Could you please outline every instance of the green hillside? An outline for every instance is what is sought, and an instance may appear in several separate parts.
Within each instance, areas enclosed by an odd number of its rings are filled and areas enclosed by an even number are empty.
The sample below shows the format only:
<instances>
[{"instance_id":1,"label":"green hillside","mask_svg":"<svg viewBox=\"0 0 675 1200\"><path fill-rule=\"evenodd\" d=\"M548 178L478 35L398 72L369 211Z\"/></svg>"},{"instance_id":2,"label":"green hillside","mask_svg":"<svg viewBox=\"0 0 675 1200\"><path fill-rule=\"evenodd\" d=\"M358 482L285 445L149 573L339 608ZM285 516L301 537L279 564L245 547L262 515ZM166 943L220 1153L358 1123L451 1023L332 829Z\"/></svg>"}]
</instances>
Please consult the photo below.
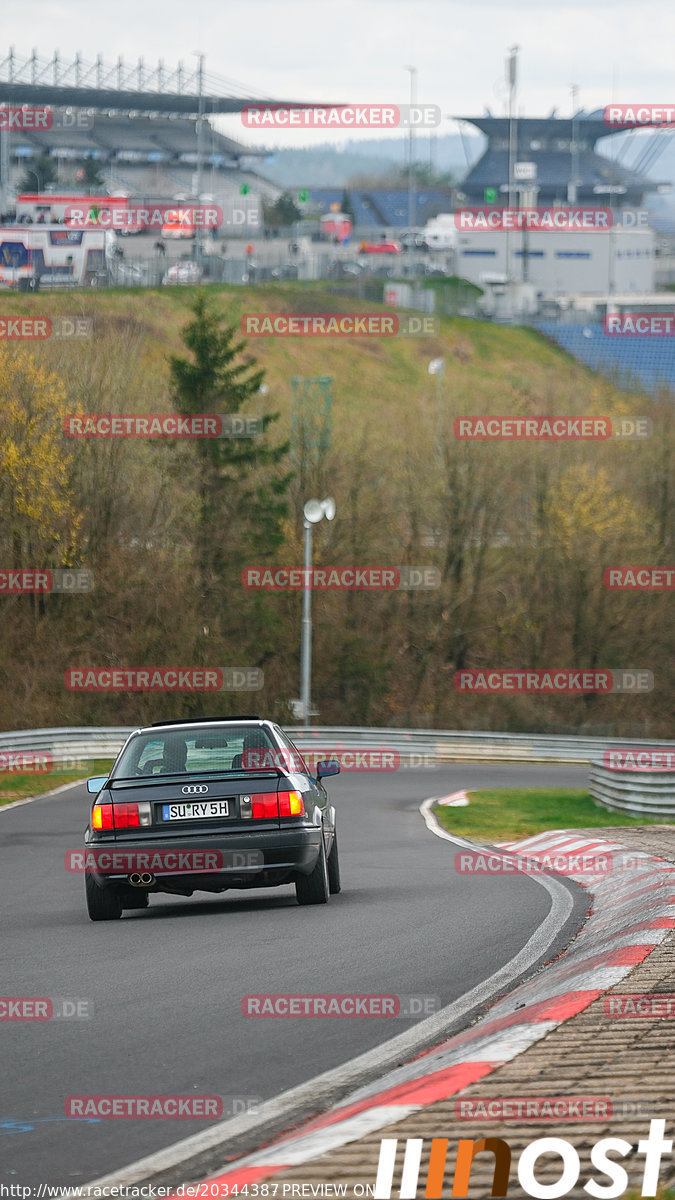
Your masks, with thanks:
<instances>
[{"instance_id":1,"label":"green hillside","mask_svg":"<svg viewBox=\"0 0 675 1200\"><path fill-rule=\"evenodd\" d=\"M442 317L438 336L376 339L251 338L239 358L266 370L259 411L280 414L265 434L266 445L293 440L289 453L266 479L269 485L291 471L282 543L262 558L255 525L237 505L245 483L223 476L222 505L211 529L218 565L207 575L197 547L202 461L195 441L68 440L60 429L65 412L171 412L169 355L189 356L181 340L197 288L4 297L3 314L92 316L91 339L1 344L3 405L0 446L12 469L0 492L3 557L9 566L83 565L95 571L96 585L91 595L4 598L1 721L4 727L130 721L176 714L257 709L288 719L287 699L298 695L300 595L242 589L241 568L258 562L301 563L302 505L309 497L335 496L337 519L314 530L315 564L431 565L440 569L441 587L429 592L315 592L313 696L323 723L549 730L578 728L632 736L666 736L669 730L673 626L668 593L607 592L601 581L604 566L673 561L671 404L617 391L529 329ZM81 694L65 691L62 674L71 665L252 665L264 669L265 689L255 695ZM568 697L470 695L453 690L456 669L524 666L652 669L656 684L651 694ZM465 442L453 437L453 417L480 414L652 416L655 434L645 441ZM380 310L313 284L198 289L236 327L246 313ZM331 377L330 429L312 429L294 402L292 378ZM440 392L427 364L440 356L446 361ZM44 409L33 422L21 420L41 395Z\"/></svg>"}]
</instances>

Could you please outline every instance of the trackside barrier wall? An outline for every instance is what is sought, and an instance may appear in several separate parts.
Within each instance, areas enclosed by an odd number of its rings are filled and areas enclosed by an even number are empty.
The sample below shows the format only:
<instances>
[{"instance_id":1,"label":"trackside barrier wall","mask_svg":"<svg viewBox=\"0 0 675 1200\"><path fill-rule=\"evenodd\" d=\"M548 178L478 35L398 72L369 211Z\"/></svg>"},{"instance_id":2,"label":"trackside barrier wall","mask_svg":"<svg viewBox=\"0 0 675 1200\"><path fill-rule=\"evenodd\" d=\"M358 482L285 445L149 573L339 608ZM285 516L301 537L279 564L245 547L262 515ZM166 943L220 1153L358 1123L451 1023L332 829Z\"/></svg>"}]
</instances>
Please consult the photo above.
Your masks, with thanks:
<instances>
[{"instance_id":1,"label":"trackside barrier wall","mask_svg":"<svg viewBox=\"0 0 675 1200\"><path fill-rule=\"evenodd\" d=\"M390 728L326 727L287 727L287 732L301 750L321 749L356 750L362 748L395 750L401 755L401 766L412 767L455 761L471 761L591 764L596 772L604 750L636 747L675 750L675 742L578 737L559 735L536 735L487 732L442 731ZM56 765L73 760L88 761L115 757L134 727L78 727L0 732L0 751L50 752ZM613 780L620 773L612 771L604 773ZM643 789L641 778L633 781L636 788ZM669 777L664 773L658 773L661 780ZM671 790L674 778L670 775Z\"/></svg>"},{"instance_id":2,"label":"trackside barrier wall","mask_svg":"<svg viewBox=\"0 0 675 1200\"><path fill-rule=\"evenodd\" d=\"M672 822L675 812L675 771L626 771L610 770L604 767L602 762L591 762L589 790L592 797L603 806L616 811L649 817L662 816Z\"/></svg>"}]
</instances>

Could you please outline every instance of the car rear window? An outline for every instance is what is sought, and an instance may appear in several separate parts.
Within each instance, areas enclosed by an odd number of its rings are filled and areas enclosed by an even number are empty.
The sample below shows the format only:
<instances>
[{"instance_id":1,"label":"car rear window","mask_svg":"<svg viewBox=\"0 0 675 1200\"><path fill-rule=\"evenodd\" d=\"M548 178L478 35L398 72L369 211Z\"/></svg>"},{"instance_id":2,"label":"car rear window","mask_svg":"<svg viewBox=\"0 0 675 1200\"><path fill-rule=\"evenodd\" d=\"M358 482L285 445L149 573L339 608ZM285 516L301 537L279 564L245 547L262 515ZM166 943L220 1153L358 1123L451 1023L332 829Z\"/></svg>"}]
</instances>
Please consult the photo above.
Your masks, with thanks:
<instances>
[{"instance_id":1,"label":"car rear window","mask_svg":"<svg viewBox=\"0 0 675 1200\"><path fill-rule=\"evenodd\" d=\"M168 774L189 774L216 771L239 771L246 763L245 752L252 750L276 750L275 744L263 728L243 725L220 729L213 726L193 727L188 730L160 730L138 735L127 747L114 773L115 779L146 777ZM267 761L275 761L270 754Z\"/></svg>"}]
</instances>

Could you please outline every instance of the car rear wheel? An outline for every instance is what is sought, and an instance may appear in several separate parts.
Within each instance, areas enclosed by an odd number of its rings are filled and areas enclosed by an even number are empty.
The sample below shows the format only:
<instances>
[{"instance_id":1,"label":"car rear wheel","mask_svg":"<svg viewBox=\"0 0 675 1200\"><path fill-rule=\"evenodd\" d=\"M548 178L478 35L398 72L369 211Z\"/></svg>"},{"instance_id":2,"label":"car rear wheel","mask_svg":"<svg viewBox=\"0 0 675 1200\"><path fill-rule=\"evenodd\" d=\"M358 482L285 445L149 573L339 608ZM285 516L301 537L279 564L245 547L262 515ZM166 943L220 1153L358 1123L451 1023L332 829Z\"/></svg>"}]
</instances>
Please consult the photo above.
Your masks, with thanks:
<instances>
[{"instance_id":1,"label":"car rear wheel","mask_svg":"<svg viewBox=\"0 0 675 1200\"><path fill-rule=\"evenodd\" d=\"M122 902L118 892L111 888L101 888L91 874L87 873L85 878L86 901L89 918L93 921L115 920L122 916Z\"/></svg>"},{"instance_id":2,"label":"car rear wheel","mask_svg":"<svg viewBox=\"0 0 675 1200\"><path fill-rule=\"evenodd\" d=\"M324 842L322 835L320 850L315 867L309 875L298 875L295 883L297 900L300 905L323 904L328 902L330 891L327 862Z\"/></svg>"},{"instance_id":3,"label":"car rear wheel","mask_svg":"<svg viewBox=\"0 0 675 1200\"><path fill-rule=\"evenodd\" d=\"M341 889L339 859L337 833L335 830L331 851L327 860L327 865L329 885L330 894L338 894Z\"/></svg>"}]
</instances>

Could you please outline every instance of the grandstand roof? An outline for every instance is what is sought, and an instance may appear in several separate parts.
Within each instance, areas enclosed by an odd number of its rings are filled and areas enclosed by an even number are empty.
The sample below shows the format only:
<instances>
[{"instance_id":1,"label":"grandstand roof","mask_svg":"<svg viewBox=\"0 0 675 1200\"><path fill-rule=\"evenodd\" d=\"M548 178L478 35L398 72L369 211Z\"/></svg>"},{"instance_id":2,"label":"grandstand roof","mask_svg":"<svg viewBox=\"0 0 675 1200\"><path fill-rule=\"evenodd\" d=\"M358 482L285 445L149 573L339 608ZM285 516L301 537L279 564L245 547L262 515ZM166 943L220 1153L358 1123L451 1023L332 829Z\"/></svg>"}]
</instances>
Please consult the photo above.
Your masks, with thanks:
<instances>
[{"instance_id":1,"label":"grandstand roof","mask_svg":"<svg viewBox=\"0 0 675 1200\"><path fill-rule=\"evenodd\" d=\"M589 140L592 146L600 138L633 129L635 124L616 125L608 126L603 117L603 110L596 110L590 114L581 109L571 117L558 117L554 111L547 117L517 117L516 122L519 131L523 138L532 139L547 138L552 136L571 139L575 135L577 140ZM469 123L477 127L489 137L508 136L509 116L495 117L488 111L484 115L476 117L457 116L452 119Z\"/></svg>"},{"instance_id":2,"label":"grandstand roof","mask_svg":"<svg viewBox=\"0 0 675 1200\"><path fill-rule=\"evenodd\" d=\"M92 152L100 159L114 159L118 154L133 152L139 156L138 161L169 161L185 154L197 156L197 121L185 118L163 116L95 113L90 116L91 128L85 131L56 128L42 131L24 130L14 138L14 146L31 147L38 153L58 153L65 150L79 151L83 157ZM207 123L202 139L202 156L205 163L209 162L212 155L223 161L235 162L244 157L265 157L265 151L248 147L213 130Z\"/></svg>"},{"instance_id":3,"label":"grandstand roof","mask_svg":"<svg viewBox=\"0 0 675 1200\"><path fill-rule=\"evenodd\" d=\"M121 57L114 63L105 63L100 54L94 63L83 61L79 52L69 61L62 60L58 51L49 59L39 58L35 50L27 59L20 56L12 48L0 64L0 80L3 102L8 104L80 107L88 109L170 113L189 115L241 112L246 105L279 106L298 108L317 107L315 102L273 99L251 94L250 89L233 81L203 72L203 56L197 56L201 66L167 68L161 60L154 66L147 66L141 58L136 64L125 64Z\"/></svg>"},{"instance_id":4,"label":"grandstand roof","mask_svg":"<svg viewBox=\"0 0 675 1200\"><path fill-rule=\"evenodd\" d=\"M589 114L582 111L573 118L518 118L514 123L516 159L534 163L537 169L538 202L566 201L568 185L575 173L577 201L603 203L604 196L616 193L621 204L641 205L645 193L656 191L662 185L639 172L595 152L595 144L600 139L633 127L625 126L610 129L603 119L601 111ZM482 117L460 118L480 128L488 137L488 145L483 155L468 171L460 186L463 193L470 199L483 200L484 189L490 187L505 192L509 177L509 118L488 115Z\"/></svg>"},{"instance_id":5,"label":"grandstand roof","mask_svg":"<svg viewBox=\"0 0 675 1200\"><path fill-rule=\"evenodd\" d=\"M103 110L133 111L171 113L185 116L198 114L200 103L199 94L184 94L134 90L116 90L91 87L81 87L8 83L2 81L2 98L7 104L24 105L62 106ZM232 97L205 95L202 100L204 115L241 112L246 106L255 105L267 108L283 106L297 109L325 106L314 102L248 97Z\"/></svg>"}]
</instances>

